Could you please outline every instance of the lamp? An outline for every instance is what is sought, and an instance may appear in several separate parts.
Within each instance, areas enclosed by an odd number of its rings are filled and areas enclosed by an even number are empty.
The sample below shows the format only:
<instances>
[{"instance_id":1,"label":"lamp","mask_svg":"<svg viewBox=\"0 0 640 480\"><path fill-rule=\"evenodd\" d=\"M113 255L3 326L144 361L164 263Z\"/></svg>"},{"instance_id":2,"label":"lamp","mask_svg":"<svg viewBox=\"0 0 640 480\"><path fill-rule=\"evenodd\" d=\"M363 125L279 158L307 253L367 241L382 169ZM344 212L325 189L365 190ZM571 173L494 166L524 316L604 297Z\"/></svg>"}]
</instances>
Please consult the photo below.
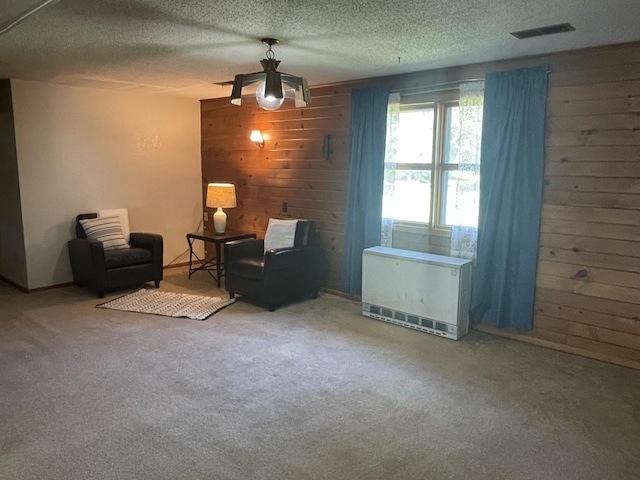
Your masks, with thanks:
<instances>
[{"instance_id":1,"label":"lamp","mask_svg":"<svg viewBox=\"0 0 640 480\"><path fill-rule=\"evenodd\" d=\"M259 85L256 91L256 99L260 107L266 110L278 110L284 101L284 95L281 82L276 81L270 85L270 90L268 94L266 93L267 81L262 81ZM280 92L276 91L280 86Z\"/></svg>"},{"instance_id":2,"label":"lamp","mask_svg":"<svg viewBox=\"0 0 640 480\"><path fill-rule=\"evenodd\" d=\"M259 106L266 110L276 110L281 106L285 98L294 97L296 107L302 107L312 102L306 78L278 72L277 68L280 63L275 57L272 46L280 41L273 38L263 38L262 43L269 46L264 59L260 61L263 68L263 72L235 75L230 102L235 105L241 105L242 88L257 82L261 82L256 92L256 96ZM285 86L291 87L287 92Z\"/></svg>"},{"instance_id":3,"label":"lamp","mask_svg":"<svg viewBox=\"0 0 640 480\"><path fill-rule=\"evenodd\" d=\"M264 147L264 139L262 135L260 130L253 130L250 135L250 140L259 147L262 148Z\"/></svg>"},{"instance_id":4,"label":"lamp","mask_svg":"<svg viewBox=\"0 0 640 480\"><path fill-rule=\"evenodd\" d=\"M226 208L233 208L237 206L236 200L235 187L233 184L225 183L209 183L207 189L206 206L217 209L213 216L215 233L220 234L225 233L227 214L221 209Z\"/></svg>"}]
</instances>

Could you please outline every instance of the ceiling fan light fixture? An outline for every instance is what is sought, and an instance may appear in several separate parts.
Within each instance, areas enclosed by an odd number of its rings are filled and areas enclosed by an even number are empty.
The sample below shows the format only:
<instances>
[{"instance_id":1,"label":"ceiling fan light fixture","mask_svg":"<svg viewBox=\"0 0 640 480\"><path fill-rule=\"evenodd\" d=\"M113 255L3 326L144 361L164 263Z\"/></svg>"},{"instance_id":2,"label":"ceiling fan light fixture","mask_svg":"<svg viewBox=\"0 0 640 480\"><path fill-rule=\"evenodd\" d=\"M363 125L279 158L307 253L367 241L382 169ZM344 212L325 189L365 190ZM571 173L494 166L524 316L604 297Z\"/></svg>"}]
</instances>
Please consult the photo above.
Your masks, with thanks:
<instances>
[{"instance_id":1,"label":"ceiling fan light fixture","mask_svg":"<svg viewBox=\"0 0 640 480\"><path fill-rule=\"evenodd\" d=\"M284 98L282 81L280 73L273 71L267 71L266 75L264 92L265 98L275 98L280 99Z\"/></svg>"},{"instance_id":2,"label":"ceiling fan light fixture","mask_svg":"<svg viewBox=\"0 0 640 480\"><path fill-rule=\"evenodd\" d=\"M231 104L237 105L241 105L241 101L242 89L244 81L244 75L239 74L235 76L232 89L232 93L230 99Z\"/></svg>"},{"instance_id":3,"label":"ceiling fan light fixture","mask_svg":"<svg viewBox=\"0 0 640 480\"><path fill-rule=\"evenodd\" d=\"M285 98L284 93L280 99L274 94L269 95L265 93L266 89L266 81L260 83L256 91L256 99L260 107L265 110L276 110L280 108L283 103Z\"/></svg>"},{"instance_id":4,"label":"ceiling fan light fixture","mask_svg":"<svg viewBox=\"0 0 640 480\"><path fill-rule=\"evenodd\" d=\"M305 106L311 102L310 90L309 89L306 78L302 77L296 77L298 81L295 85L291 83L288 83L285 79L284 83L292 87L293 91L293 96L295 103L295 107L301 107Z\"/></svg>"},{"instance_id":5,"label":"ceiling fan light fixture","mask_svg":"<svg viewBox=\"0 0 640 480\"><path fill-rule=\"evenodd\" d=\"M248 74L239 74L235 76L230 102L235 105L241 105L242 88L257 82L261 82L256 91L256 98L260 107L266 110L275 110L279 108L287 97L285 93L285 86L291 87L296 107L303 107L311 102L311 96L306 79L277 71L280 61L276 60L272 47L274 43L279 43L277 39L265 38L261 41L270 47L266 53L266 58L260 61L264 71Z\"/></svg>"}]
</instances>

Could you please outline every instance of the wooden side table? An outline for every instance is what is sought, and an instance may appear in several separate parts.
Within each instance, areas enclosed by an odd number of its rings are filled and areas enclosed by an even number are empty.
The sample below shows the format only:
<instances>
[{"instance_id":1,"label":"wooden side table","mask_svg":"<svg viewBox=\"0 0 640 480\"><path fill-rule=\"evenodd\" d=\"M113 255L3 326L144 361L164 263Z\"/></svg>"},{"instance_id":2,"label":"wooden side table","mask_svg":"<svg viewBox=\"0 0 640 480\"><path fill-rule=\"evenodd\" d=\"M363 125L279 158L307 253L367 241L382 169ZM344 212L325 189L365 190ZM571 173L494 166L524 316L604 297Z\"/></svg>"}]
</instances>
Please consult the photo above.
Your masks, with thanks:
<instances>
[{"instance_id":1,"label":"wooden side table","mask_svg":"<svg viewBox=\"0 0 640 480\"><path fill-rule=\"evenodd\" d=\"M220 234L205 232L199 232L187 233L186 236L189 246L189 280L193 273L202 270L207 271L209 274L217 283L219 289L221 285L221 278L224 274L223 267L223 261L221 253L221 246L228 242L243 239L256 239L256 234L252 233L233 231L229 231ZM199 258L193 250L193 244L194 240L200 240L204 242L214 243L216 256L208 260ZM198 266L194 267L193 262L194 257L199 262ZM216 275L212 274L215 270Z\"/></svg>"}]
</instances>

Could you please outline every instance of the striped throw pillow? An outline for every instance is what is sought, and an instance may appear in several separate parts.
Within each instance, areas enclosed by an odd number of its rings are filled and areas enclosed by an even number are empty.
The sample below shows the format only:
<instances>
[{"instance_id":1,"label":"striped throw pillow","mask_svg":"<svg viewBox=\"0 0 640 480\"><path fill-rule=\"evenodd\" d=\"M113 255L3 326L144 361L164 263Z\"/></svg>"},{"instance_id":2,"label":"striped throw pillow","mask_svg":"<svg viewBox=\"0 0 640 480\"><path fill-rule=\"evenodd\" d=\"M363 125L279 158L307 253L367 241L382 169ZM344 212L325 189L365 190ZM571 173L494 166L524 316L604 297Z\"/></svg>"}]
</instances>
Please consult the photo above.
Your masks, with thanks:
<instances>
[{"instance_id":1,"label":"striped throw pillow","mask_svg":"<svg viewBox=\"0 0 640 480\"><path fill-rule=\"evenodd\" d=\"M130 247L123 235L119 217L114 216L112 217L106 217L91 219L82 219L80 222L88 238L102 242L105 251L109 250L124 249Z\"/></svg>"}]
</instances>

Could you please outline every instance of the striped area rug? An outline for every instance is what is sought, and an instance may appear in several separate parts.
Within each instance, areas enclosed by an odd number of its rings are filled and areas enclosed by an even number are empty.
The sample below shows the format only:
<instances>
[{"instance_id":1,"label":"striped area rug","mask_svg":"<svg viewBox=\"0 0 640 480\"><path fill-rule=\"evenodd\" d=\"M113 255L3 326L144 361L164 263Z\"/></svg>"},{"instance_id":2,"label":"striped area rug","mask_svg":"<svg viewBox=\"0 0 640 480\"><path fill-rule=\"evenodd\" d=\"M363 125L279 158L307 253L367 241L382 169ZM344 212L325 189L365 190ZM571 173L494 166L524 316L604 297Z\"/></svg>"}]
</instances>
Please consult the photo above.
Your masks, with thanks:
<instances>
[{"instance_id":1,"label":"striped area rug","mask_svg":"<svg viewBox=\"0 0 640 480\"><path fill-rule=\"evenodd\" d=\"M221 309L235 302L236 299L231 299L219 297L210 297L187 294L183 294L146 289L142 289L138 291L98 305L97 308L153 314L174 317L185 317L197 320L204 320Z\"/></svg>"}]
</instances>

